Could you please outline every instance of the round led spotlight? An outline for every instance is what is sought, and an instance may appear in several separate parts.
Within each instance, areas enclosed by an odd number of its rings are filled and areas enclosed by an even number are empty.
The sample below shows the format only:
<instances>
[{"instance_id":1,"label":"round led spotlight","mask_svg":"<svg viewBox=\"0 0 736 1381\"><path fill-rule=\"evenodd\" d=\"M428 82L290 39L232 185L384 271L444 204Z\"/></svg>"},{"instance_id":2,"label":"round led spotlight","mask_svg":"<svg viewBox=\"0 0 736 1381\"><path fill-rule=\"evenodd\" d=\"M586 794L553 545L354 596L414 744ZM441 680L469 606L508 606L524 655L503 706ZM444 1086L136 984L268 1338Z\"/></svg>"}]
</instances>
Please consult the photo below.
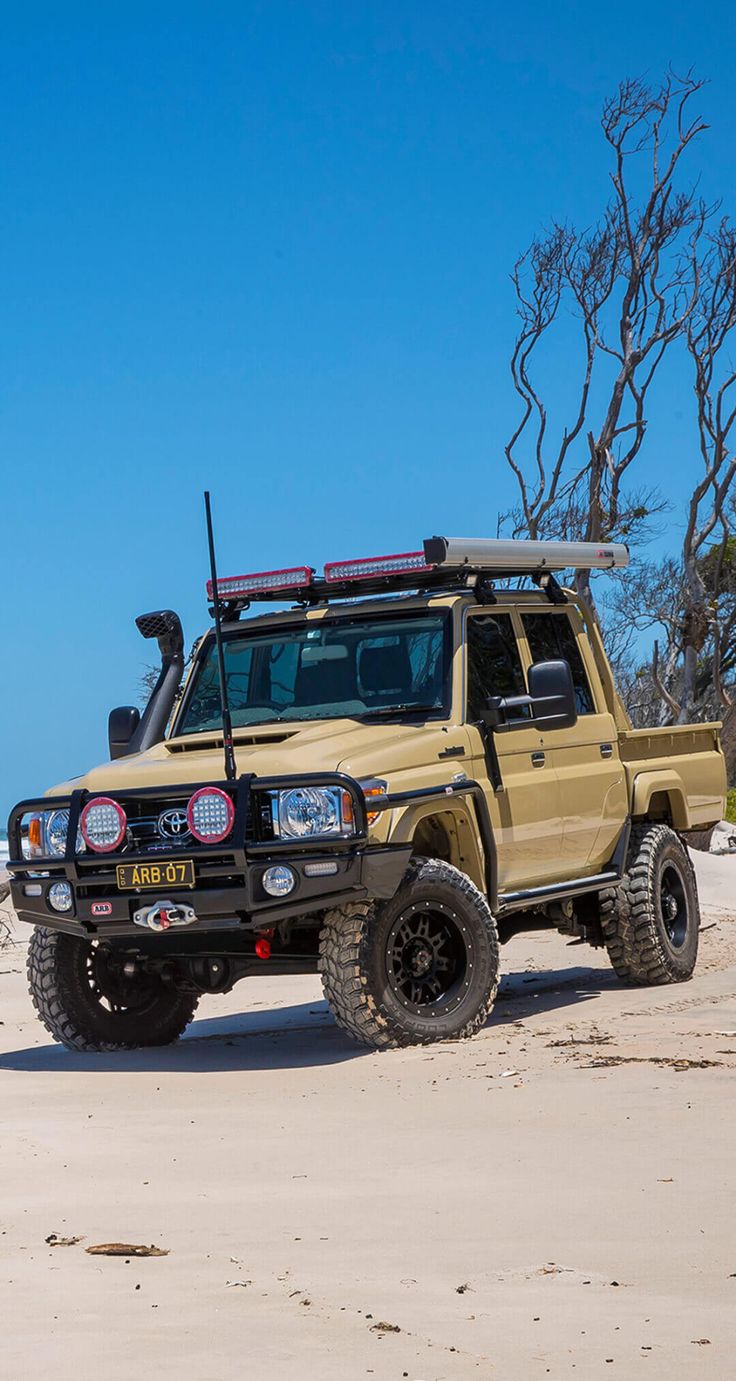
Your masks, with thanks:
<instances>
[{"instance_id":1,"label":"round led spotlight","mask_svg":"<svg viewBox=\"0 0 736 1381\"><path fill-rule=\"evenodd\" d=\"M112 852L119 847L125 837L127 826L127 818L124 810L118 803L109 798L101 796L93 799L84 806L80 819L80 830L85 843L94 851L100 853Z\"/></svg>"},{"instance_id":2,"label":"round led spotlight","mask_svg":"<svg viewBox=\"0 0 736 1381\"><path fill-rule=\"evenodd\" d=\"M225 839L232 829L235 814L232 800L224 791L215 787L202 787L190 799L187 809L187 819L190 832L201 844L218 843Z\"/></svg>"},{"instance_id":3,"label":"round led spotlight","mask_svg":"<svg viewBox=\"0 0 736 1381\"><path fill-rule=\"evenodd\" d=\"M48 902L51 908L57 912L62 913L71 911L73 904L73 898L72 889L69 883L61 881L51 885L48 892Z\"/></svg>"},{"instance_id":4,"label":"round led spotlight","mask_svg":"<svg viewBox=\"0 0 736 1381\"><path fill-rule=\"evenodd\" d=\"M282 897L287 895L293 890L296 880L293 870L286 865L276 865L266 869L262 876L262 884L265 891L272 897Z\"/></svg>"}]
</instances>

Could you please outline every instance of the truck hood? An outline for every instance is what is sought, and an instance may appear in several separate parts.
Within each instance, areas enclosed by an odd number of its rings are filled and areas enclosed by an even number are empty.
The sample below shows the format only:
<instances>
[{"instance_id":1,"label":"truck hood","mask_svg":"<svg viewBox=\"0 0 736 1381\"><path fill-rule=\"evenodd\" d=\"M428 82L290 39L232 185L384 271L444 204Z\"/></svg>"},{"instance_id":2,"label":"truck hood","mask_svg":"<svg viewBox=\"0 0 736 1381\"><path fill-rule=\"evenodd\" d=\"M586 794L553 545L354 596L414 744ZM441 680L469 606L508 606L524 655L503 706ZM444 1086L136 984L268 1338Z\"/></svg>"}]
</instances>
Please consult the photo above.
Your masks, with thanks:
<instances>
[{"instance_id":1,"label":"truck hood","mask_svg":"<svg viewBox=\"0 0 736 1381\"><path fill-rule=\"evenodd\" d=\"M405 772L437 765L436 781L448 780L448 767L458 767L457 757L443 763L441 755L454 746L466 746L464 731L457 726L428 723L363 723L350 719L266 725L235 732L235 753L238 772L269 776L324 771L341 771L360 779L369 777L390 778ZM222 736L202 734L163 741L142 753L103 764L46 792L49 796L68 795L74 788L104 794L122 790L224 780Z\"/></svg>"}]
</instances>

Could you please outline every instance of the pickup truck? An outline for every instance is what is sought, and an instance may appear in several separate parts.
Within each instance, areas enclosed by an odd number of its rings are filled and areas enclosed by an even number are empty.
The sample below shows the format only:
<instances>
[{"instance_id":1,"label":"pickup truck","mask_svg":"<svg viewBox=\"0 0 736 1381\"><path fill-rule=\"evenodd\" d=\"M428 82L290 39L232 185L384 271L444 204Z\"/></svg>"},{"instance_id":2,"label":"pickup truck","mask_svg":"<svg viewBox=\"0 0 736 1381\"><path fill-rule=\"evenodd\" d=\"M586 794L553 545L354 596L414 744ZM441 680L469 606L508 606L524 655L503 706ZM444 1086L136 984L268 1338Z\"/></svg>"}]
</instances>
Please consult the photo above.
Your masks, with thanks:
<instances>
[{"instance_id":1,"label":"pickup truck","mask_svg":"<svg viewBox=\"0 0 736 1381\"><path fill-rule=\"evenodd\" d=\"M75 1050L115 1050L173 1042L191 1021L201 994L228 992L237 980L260 972L319 972L335 1019L350 1035L377 1049L473 1035L484 1024L495 999L500 945L520 931L547 926L606 949L616 973L627 984L665 984L689 979L697 959L699 916L696 884L686 844L689 832L710 828L724 813L725 773L717 724L635 730L618 696L595 616L554 574L575 565L603 569L626 564L626 548L563 543L431 538L418 553L330 563L319 576L309 566L209 582L214 624L198 641L185 674L182 625L171 610L139 617L138 627L161 647L161 672L144 713L125 705L109 715L110 761L15 807L9 821L11 896L19 919L33 926L28 959L29 989L40 1017L53 1036ZM252 604L265 601L293 605L242 618Z\"/></svg>"}]
</instances>

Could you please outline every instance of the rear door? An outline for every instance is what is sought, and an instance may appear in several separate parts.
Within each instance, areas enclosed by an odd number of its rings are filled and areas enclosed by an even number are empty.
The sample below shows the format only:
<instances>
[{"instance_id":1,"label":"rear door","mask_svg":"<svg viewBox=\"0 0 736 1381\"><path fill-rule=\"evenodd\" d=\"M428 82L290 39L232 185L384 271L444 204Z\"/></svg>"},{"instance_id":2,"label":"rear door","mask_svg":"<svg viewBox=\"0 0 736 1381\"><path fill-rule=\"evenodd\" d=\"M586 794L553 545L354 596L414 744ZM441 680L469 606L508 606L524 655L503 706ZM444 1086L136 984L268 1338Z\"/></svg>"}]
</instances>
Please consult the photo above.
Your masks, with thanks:
<instances>
[{"instance_id":1,"label":"rear door","mask_svg":"<svg viewBox=\"0 0 736 1381\"><path fill-rule=\"evenodd\" d=\"M609 861L628 811L628 800L624 770L620 759L617 729L612 715L606 707L603 691L588 645L580 615L572 605L536 609L520 614L530 663L563 658L570 664L576 693L578 720L572 728L550 731L545 736L547 753L551 756L558 782L563 820L562 854L567 875L571 877L581 872L595 872Z\"/></svg>"},{"instance_id":2,"label":"rear door","mask_svg":"<svg viewBox=\"0 0 736 1381\"><path fill-rule=\"evenodd\" d=\"M555 769L541 735L530 719L529 726L494 735L503 785L501 792L488 791L488 803L498 850L499 888L506 891L545 883L565 876L565 864L561 859L563 838L559 790ZM518 643L519 627L516 614L492 609L468 612L466 628L466 713L472 752L471 774L481 781L489 778L485 739L478 724L489 695L526 695L526 684Z\"/></svg>"}]
</instances>

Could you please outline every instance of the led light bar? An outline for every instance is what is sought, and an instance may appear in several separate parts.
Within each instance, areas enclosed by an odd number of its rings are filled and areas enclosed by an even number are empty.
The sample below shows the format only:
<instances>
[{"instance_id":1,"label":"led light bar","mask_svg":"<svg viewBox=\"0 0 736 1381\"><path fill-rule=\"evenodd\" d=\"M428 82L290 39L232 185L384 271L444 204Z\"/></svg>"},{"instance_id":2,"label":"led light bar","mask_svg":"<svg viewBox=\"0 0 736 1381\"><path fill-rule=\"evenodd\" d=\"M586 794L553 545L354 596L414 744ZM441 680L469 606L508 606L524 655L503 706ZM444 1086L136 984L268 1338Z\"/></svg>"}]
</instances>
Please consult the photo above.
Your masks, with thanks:
<instances>
[{"instance_id":1,"label":"led light bar","mask_svg":"<svg viewBox=\"0 0 736 1381\"><path fill-rule=\"evenodd\" d=\"M267 572L261 572L231 577L217 577L218 597L220 601L260 593L308 587L312 583L313 571L311 567L297 567ZM211 579L207 581L207 594L210 599L214 598L213 583Z\"/></svg>"},{"instance_id":2,"label":"led light bar","mask_svg":"<svg viewBox=\"0 0 736 1381\"><path fill-rule=\"evenodd\" d=\"M559 571L569 568L599 570L627 567L629 560L628 548L624 544L552 541L453 538L433 537L424 541L424 558L429 566L459 568L466 566L474 570L501 571L507 574L519 574L543 571Z\"/></svg>"},{"instance_id":3,"label":"led light bar","mask_svg":"<svg viewBox=\"0 0 736 1381\"><path fill-rule=\"evenodd\" d=\"M420 551L347 561L326 563L324 567L324 579L331 583L352 580L357 580L408 573L413 571L424 572L430 569L430 565L427 561L423 552Z\"/></svg>"}]
</instances>

